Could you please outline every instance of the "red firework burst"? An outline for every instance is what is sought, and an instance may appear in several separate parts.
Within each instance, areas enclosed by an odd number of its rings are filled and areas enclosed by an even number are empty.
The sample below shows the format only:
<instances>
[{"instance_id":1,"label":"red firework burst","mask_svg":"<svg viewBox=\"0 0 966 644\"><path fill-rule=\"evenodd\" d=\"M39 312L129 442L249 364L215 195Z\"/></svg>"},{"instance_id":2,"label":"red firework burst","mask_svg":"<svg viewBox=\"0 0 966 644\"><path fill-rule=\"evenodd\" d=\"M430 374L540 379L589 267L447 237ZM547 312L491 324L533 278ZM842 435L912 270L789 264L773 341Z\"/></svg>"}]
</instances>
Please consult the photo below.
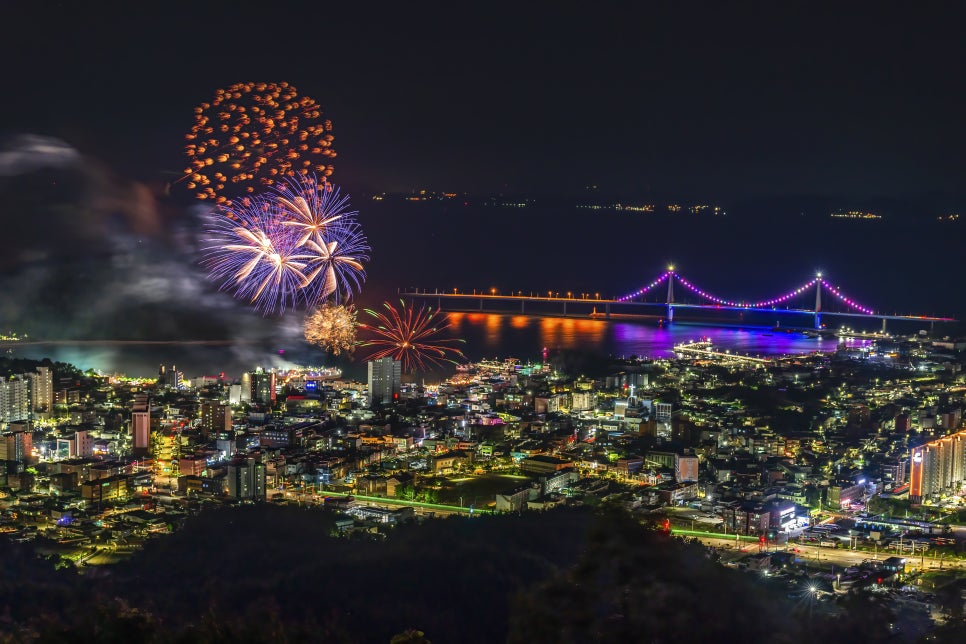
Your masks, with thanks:
<instances>
[{"instance_id":1,"label":"red firework burst","mask_svg":"<svg viewBox=\"0 0 966 644\"><path fill-rule=\"evenodd\" d=\"M365 308L366 313L373 318L373 323L359 323L358 328L371 336L362 340L360 346L374 348L368 359L392 358L401 362L404 370L409 373L416 369L425 370L429 364L440 365L444 363L457 364L457 358L465 358L463 352L451 345L465 342L461 339L440 337L443 331L451 325L446 317L437 318L437 313L430 309L423 307L416 309L406 307L404 301L398 309L388 302L383 302L384 313Z\"/></svg>"}]
</instances>

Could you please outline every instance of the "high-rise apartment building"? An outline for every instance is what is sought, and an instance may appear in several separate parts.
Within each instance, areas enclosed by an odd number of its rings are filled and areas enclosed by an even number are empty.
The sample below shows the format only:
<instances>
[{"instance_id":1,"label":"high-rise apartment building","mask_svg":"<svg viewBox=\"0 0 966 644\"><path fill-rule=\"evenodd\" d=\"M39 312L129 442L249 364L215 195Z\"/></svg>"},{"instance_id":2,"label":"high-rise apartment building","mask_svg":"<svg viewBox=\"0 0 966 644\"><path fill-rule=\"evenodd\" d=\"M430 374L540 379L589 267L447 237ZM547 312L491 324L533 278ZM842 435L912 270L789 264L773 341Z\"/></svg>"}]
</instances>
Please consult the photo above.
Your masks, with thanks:
<instances>
[{"instance_id":1,"label":"high-rise apartment building","mask_svg":"<svg viewBox=\"0 0 966 644\"><path fill-rule=\"evenodd\" d=\"M133 454L136 456L146 456L150 450L150 424L151 408L149 399L147 394L136 394L132 408L131 429L133 440Z\"/></svg>"},{"instance_id":2,"label":"high-rise apartment building","mask_svg":"<svg viewBox=\"0 0 966 644\"><path fill-rule=\"evenodd\" d=\"M229 497L235 499L249 499L261 501L266 499L266 470L265 465L252 456L245 458L239 458L229 464L227 468L227 484Z\"/></svg>"},{"instance_id":3,"label":"high-rise apartment building","mask_svg":"<svg viewBox=\"0 0 966 644\"><path fill-rule=\"evenodd\" d=\"M232 414L231 407L217 402L204 402L201 407L201 432L204 437L209 437L213 434L218 434L224 432L229 432L232 428Z\"/></svg>"},{"instance_id":4,"label":"high-rise apartment building","mask_svg":"<svg viewBox=\"0 0 966 644\"><path fill-rule=\"evenodd\" d=\"M966 481L966 429L912 449L910 459L910 501L920 502L925 498L938 494L948 489L960 490Z\"/></svg>"},{"instance_id":5,"label":"high-rise apartment building","mask_svg":"<svg viewBox=\"0 0 966 644\"><path fill-rule=\"evenodd\" d=\"M379 359L368 361L368 381L369 407L391 402L397 398L401 387L401 362L388 357Z\"/></svg>"},{"instance_id":6,"label":"high-rise apartment building","mask_svg":"<svg viewBox=\"0 0 966 644\"><path fill-rule=\"evenodd\" d=\"M240 383L239 402L242 403L246 403L251 401L252 385L252 375L246 372L242 374Z\"/></svg>"},{"instance_id":7,"label":"high-rise apartment building","mask_svg":"<svg viewBox=\"0 0 966 644\"><path fill-rule=\"evenodd\" d=\"M177 369L175 365L171 365L169 368L162 364L159 368L157 383L158 386L163 388L166 387L176 389L180 389L182 385L182 374Z\"/></svg>"},{"instance_id":8,"label":"high-rise apartment building","mask_svg":"<svg viewBox=\"0 0 966 644\"><path fill-rule=\"evenodd\" d=\"M48 414L52 411L54 402L53 387L53 374L50 368L45 366L39 366L34 374L31 374L31 405L33 412L41 414Z\"/></svg>"},{"instance_id":9,"label":"high-rise apartment building","mask_svg":"<svg viewBox=\"0 0 966 644\"><path fill-rule=\"evenodd\" d=\"M32 433L27 431L11 431L0 434L0 461L14 461L25 464L32 463Z\"/></svg>"},{"instance_id":10,"label":"high-rise apartment building","mask_svg":"<svg viewBox=\"0 0 966 644\"><path fill-rule=\"evenodd\" d=\"M30 383L23 375L17 375L8 380L0 380L0 423L6 423L30 419L31 413Z\"/></svg>"},{"instance_id":11,"label":"high-rise apartment building","mask_svg":"<svg viewBox=\"0 0 966 644\"><path fill-rule=\"evenodd\" d=\"M275 404L277 381L275 372L264 372L258 369L254 373L250 374L251 382L251 394L250 398L252 402L267 405Z\"/></svg>"}]
</instances>

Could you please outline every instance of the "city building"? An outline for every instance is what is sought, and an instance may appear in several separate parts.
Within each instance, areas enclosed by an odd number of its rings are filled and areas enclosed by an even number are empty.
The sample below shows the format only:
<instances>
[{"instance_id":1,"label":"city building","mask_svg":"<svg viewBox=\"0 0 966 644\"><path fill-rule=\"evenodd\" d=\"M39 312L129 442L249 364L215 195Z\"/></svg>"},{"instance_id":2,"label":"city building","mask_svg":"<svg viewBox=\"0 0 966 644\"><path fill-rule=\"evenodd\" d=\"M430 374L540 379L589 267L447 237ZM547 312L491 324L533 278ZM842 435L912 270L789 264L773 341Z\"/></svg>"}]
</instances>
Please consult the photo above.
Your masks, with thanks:
<instances>
[{"instance_id":1,"label":"city building","mask_svg":"<svg viewBox=\"0 0 966 644\"><path fill-rule=\"evenodd\" d=\"M658 422L670 423L673 411L673 403L665 403L657 402L653 404L655 417Z\"/></svg>"},{"instance_id":2,"label":"city building","mask_svg":"<svg viewBox=\"0 0 966 644\"><path fill-rule=\"evenodd\" d=\"M254 457L250 456L246 458L240 458L233 461L227 466L227 478L228 496L233 499L244 500L248 499L262 501L266 499L266 469L264 464L260 462Z\"/></svg>"},{"instance_id":3,"label":"city building","mask_svg":"<svg viewBox=\"0 0 966 644\"><path fill-rule=\"evenodd\" d=\"M525 484L504 492L495 495L495 508L497 512L519 512L527 508L527 501L536 499L539 492L539 487L528 484Z\"/></svg>"},{"instance_id":4,"label":"city building","mask_svg":"<svg viewBox=\"0 0 966 644\"><path fill-rule=\"evenodd\" d=\"M131 424L131 432L133 440L133 454L136 456L144 456L148 455L150 448L151 405L147 394L136 394L132 407Z\"/></svg>"},{"instance_id":5,"label":"city building","mask_svg":"<svg viewBox=\"0 0 966 644\"><path fill-rule=\"evenodd\" d=\"M39 366L34 374L31 374L31 406L34 413L46 415L52 411L54 398L53 393L53 374L50 368L45 366Z\"/></svg>"},{"instance_id":6,"label":"city building","mask_svg":"<svg viewBox=\"0 0 966 644\"><path fill-rule=\"evenodd\" d=\"M534 475L541 475L552 474L561 470L573 467L573 463L567 460L547 455L536 455L524 458L520 462L520 468L523 473Z\"/></svg>"},{"instance_id":7,"label":"city building","mask_svg":"<svg viewBox=\"0 0 966 644\"><path fill-rule=\"evenodd\" d=\"M0 435L0 461L12 461L24 464L28 464L32 462L32 452L33 448L32 433L28 431L8 431Z\"/></svg>"},{"instance_id":8,"label":"city building","mask_svg":"<svg viewBox=\"0 0 966 644\"><path fill-rule=\"evenodd\" d=\"M910 459L910 484L909 497L914 502L920 502L924 499L948 490L959 491L963 486L966 473L966 429L912 449Z\"/></svg>"},{"instance_id":9,"label":"city building","mask_svg":"<svg viewBox=\"0 0 966 644\"><path fill-rule=\"evenodd\" d=\"M368 378L369 406L374 407L378 405L391 402L397 399L401 388L401 362L388 357L380 359L368 361Z\"/></svg>"},{"instance_id":10,"label":"city building","mask_svg":"<svg viewBox=\"0 0 966 644\"><path fill-rule=\"evenodd\" d=\"M204 402L201 408L201 433L206 438L214 434L231 431L232 427L232 411L230 406L214 402Z\"/></svg>"},{"instance_id":11,"label":"city building","mask_svg":"<svg viewBox=\"0 0 966 644\"><path fill-rule=\"evenodd\" d=\"M242 374L240 381L239 403L246 403L251 402L252 384L252 374L247 372Z\"/></svg>"},{"instance_id":12,"label":"city building","mask_svg":"<svg viewBox=\"0 0 966 644\"><path fill-rule=\"evenodd\" d=\"M827 504L837 509L847 509L855 502L864 500L867 489L865 481L861 481L853 485L845 484L833 484L828 486L827 491Z\"/></svg>"},{"instance_id":13,"label":"city building","mask_svg":"<svg viewBox=\"0 0 966 644\"><path fill-rule=\"evenodd\" d=\"M0 423L7 423L29 419L31 407L30 402L30 382L22 376L18 375L6 381L0 380Z\"/></svg>"},{"instance_id":14,"label":"city building","mask_svg":"<svg viewBox=\"0 0 966 644\"><path fill-rule=\"evenodd\" d=\"M93 456L93 439L86 430L77 430L70 436L57 439L56 448L56 458L60 459L89 458Z\"/></svg>"},{"instance_id":15,"label":"city building","mask_svg":"<svg viewBox=\"0 0 966 644\"><path fill-rule=\"evenodd\" d=\"M158 375L157 384L159 387L177 389L181 388L182 384L182 375L173 364L169 369L164 365L160 365Z\"/></svg>"},{"instance_id":16,"label":"city building","mask_svg":"<svg viewBox=\"0 0 966 644\"><path fill-rule=\"evenodd\" d=\"M689 482L698 480L698 476L699 460L697 456L688 454L683 455L675 454L674 470L676 482Z\"/></svg>"},{"instance_id":17,"label":"city building","mask_svg":"<svg viewBox=\"0 0 966 644\"><path fill-rule=\"evenodd\" d=\"M251 383L250 387L250 402L266 405L272 405L276 402L277 377L275 372L265 372L259 369L253 373L249 374Z\"/></svg>"},{"instance_id":18,"label":"city building","mask_svg":"<svg viewBox=\"0 0 966 644\"><path fill-rule=\"evenodd\" d=\"M128 497L132 490L131 481L131 477L126 475L116 475L98 479L85 482L81 484L81 497L87 501L94 503L98 503L106 501L115 501L122 500Z\"/></svg>"}]
</instances>

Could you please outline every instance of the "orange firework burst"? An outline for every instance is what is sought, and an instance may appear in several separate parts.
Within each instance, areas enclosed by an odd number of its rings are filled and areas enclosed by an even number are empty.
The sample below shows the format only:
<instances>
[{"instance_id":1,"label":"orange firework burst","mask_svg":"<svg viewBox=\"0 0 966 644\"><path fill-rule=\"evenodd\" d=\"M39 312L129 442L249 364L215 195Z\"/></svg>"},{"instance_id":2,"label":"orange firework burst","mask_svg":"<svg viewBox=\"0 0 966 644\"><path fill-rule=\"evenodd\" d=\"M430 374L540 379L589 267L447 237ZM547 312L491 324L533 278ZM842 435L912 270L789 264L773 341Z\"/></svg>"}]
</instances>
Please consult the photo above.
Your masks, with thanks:
<instances>
[{"instance_id":1,"label":"orange firework burst","mask_svg":"<svg viewBox=\"0 0 966 644\"><path fill-rule=\"evenodd\" d=\"M309 97L300 96L293 85L282 83L239 83L217 91L211 102L203 103L195 108L195 122L187 136L186 153L190 161L183 178L199 199L209 199L221 204L231 204L230 197L226 193L254 193L256 182L269 186L283 177L315 172L325 178L333 174L331 159L335 157L331 121L322 119L322 110L318 103Z\"/></svg>"},{"instance_id":2,"label":"orange firework burst","mask_svg":"<svg viewBox=\"0 0 966 644\"><path fill-rule=\"evenodd\" d=\"M349 306L325 304L312 313L305 321L304 334L307 341L337 355L343 352L351 353L356 343L356 312L353 306Z\"/></svg>"},{"instance_id":3,"label":"orange firework burst","mask_svg":"<svg viewBox=\"0 0 966 644\"><path fill-rule=\"evenodd\" d=\"M428 364L440 365L444 362L456 364L456 358L466 358L462 352L450 345L465 342L461 339L439 337L442 332L451 325L446 317L437 320L432 309L422 308L415 310L401 302L401 308L397 309L386 301L383 305L385 312L378 312L365 308L365 312L375 320L374 324L359 323L358 328L369 333L370 337L360 342L360 346L375 348L369 359L377 359L388 357L401 361L404 371L410 372L417 368L425 370Z\"/></svg>"}]
</instances>

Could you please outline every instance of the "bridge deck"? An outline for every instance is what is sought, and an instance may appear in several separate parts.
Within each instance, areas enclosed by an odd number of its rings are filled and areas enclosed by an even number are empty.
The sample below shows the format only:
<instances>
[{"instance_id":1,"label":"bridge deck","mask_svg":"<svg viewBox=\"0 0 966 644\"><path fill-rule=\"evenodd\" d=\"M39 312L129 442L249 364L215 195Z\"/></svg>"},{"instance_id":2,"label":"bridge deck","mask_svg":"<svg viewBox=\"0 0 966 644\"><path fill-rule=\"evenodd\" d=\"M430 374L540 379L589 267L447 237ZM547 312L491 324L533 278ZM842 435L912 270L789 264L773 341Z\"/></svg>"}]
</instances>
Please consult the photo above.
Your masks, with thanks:
<instances>
[{"instance_id":1,"label":"bridge deck","mask_svg":"<svg viewBox=\"0 0 966 644\"><path fill-rule=\"evenodd\" d=\"M520 303L524 305L529 302L561 304L565 306L569 303L589 305L602 307L606 310L612 310L611 307L658 307L665 308L670 305L666 302L638 302L622 300L597 298L520 295L510 295L487 293L450 293L420 290L400 291L399 295L412 298L458 301L467 301L471 300L481 303L485 301L500 301ZM807 309L765 308L730 306L711 304L691 304L674 302L670 304L676 309L691 309L713 311L730 311L814 315L885 320L897 320L927 322L956 322L955 318L914 315L910 315L825 311L818 311Z\"/></svg>"}]
</instances>

